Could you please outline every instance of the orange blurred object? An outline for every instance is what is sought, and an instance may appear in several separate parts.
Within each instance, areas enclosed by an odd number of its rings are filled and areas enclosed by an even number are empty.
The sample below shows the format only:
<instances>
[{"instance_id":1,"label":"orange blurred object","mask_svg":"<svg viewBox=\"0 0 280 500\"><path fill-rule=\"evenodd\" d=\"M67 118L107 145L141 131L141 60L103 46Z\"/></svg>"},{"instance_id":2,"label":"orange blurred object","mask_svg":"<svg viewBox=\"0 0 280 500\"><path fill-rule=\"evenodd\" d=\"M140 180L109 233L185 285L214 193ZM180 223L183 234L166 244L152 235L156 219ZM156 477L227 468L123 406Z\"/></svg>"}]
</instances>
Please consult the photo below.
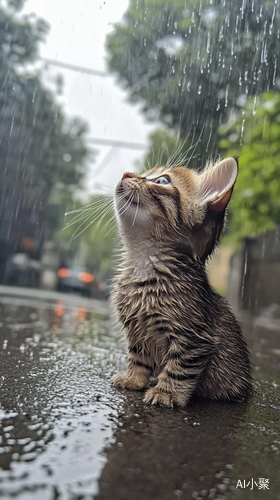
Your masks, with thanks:
<instances>
[{"instance_id":1,"label":"orange blurred object","mask_svg":"<svg viewBox=\"0 0 280 500\"><path fill-rule=\"evenodd\" d=\"M22 241L21 243L23 248L26 249L33 249L35 244L34 241L34 239L30 237L23 237Z\"/></svg>"},{"instance_id":2,"label":"orange blurred object","mask_svg":"<svg viewBox=\"0 0 280 500\"><path fill-rule=\"evenodd\" d=\"M57 273L57 276L60 278L67 278L71 276L71 271L69 269L65 268L60 268Z\"/></svg>"},{"instance_id":3,"label":"orange blurred object","mask_svg":"<svg viewBox=\"0 0 280 500\"><path fill-rule=\"evenodd\" d=\"M78 279L83 282L88 284L93 282L94 280L94 275L90 274L92 273L84 272L80 272L78 275Z\"/></svg>"},{"instance_id":4,"label":"orange blurred object","mask_svg":"<svg viewBox=\"0 0 280 500\"><path fill-rule=\"evenodd\" d=\"M55 316L60 317L62 317L64 315L65 311L65 307L63 301L59 300L58 300L54 308L54 312Z\"/></svg>"},{"instance_id":5,"label":"orange blurred object","mask_svg":"<svg viewBox=\"0 0 280 500\"><path fill-rule=\"evenodd\" d=\"M86 310L81 308L82 309L77 309L75 315L76 313L76 318L79 320L85 320L86 318L87 312Z\"/></svg>"}]
</instances>

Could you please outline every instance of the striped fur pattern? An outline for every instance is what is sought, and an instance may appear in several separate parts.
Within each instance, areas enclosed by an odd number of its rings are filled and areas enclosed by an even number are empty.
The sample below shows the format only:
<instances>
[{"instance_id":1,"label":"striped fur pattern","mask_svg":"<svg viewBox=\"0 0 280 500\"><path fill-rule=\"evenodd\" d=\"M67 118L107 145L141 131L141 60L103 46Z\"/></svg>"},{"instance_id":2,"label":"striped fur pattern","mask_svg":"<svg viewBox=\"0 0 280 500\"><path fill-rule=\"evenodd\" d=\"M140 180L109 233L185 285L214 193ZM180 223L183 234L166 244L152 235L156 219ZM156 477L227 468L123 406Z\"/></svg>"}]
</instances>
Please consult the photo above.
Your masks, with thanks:
<instances>
[{"instance_id":1,"label":"striped fur pattern","mask_svg":"<svg viewBox=\"0 0 280 500\"><path fill-rule=\"evenodd\" d=\"M146 403L185 406L193 393L212 399L236 399L248 396L251 390L251 371L248 351L240 328L225 300L210 287L206 276L205 263L219 241L224 225L226 208L232 193L237 174L238 167L236 158L229 158L214 165L210 165L200 174L185 167L157 167L140 175L126 172L116 187L115 204L124 245L123 262L114 281L112 298L128 342L128 352L127 368L124 375L115 375L112 379L113 386L135 390L147 389L144 399Z\"/></svg>"}]
</instances>

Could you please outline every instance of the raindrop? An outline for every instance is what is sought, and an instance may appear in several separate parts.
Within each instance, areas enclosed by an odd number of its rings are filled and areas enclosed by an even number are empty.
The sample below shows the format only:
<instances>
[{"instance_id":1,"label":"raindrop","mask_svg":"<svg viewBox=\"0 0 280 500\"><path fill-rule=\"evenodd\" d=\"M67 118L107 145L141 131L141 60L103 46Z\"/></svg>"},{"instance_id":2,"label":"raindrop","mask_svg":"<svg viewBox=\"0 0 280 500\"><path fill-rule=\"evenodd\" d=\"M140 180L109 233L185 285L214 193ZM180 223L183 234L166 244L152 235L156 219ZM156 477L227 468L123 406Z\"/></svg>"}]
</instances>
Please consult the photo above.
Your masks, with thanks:
<instances>
[{"instance_id":1,"label":"raindrop","mask_svg":"<svg viewBox=\"0 0 280 500\"><path fill-rule=\"evenodd\" d=\"M235 33L238 33L238 28L239 20L239 16L237 16L236 19L235 29Z\"/></svg>"},{"instance_id":2,"label":"raindrop","mask_svg":"<svg viewBox=\"0 0 280 500\"><path fill-rule=\"evenodd\" d=\"M210 32L209 32L207 37L207 41L206 50L209 55L210 50L210 46L211 38Z\"/></svg>"},{"instance_id":3,"label":"raindrop","mask_svg":"<svg viewBox=\"0 0 280 500\"><path fill-rule=\"evenodd\" d=\"M228 105L228 95L229 85L227 85L225 95L225 107L229 106Z\"/></svg>"},{"instance_id":4,"label":"raindrop","mask_svg":"<svg viewBox=\"0 0 280 500\"><path fill-rule=\"evenodd\" d=\"M241 107L245 105L247 101L247 96L244 94L240 94L237 99L236 102L237 105Z\"/></svg>"},{"instance_id":5,"label":"raindrop","mask_svg":"<svg viewBox=\"0 0 280 500\"><path fill-rule=\"evenodd\" d=\"M271 23L269 29L269 34L272 35L274 21L275 15L275 7L274 7L272 16Z\"/></svg>"},{"instance_id":6,"label":"raindrop","mask_svg":"<svg viewBox=\"0 0 280 500\"><path fill-rule=\"evenodd\" d=\"M72 156L70 154L66 153L64 154L63 155L63 160L68 163L69 162L72 160Z\"/></svg>"},{"instance_id":7,"label":"raindrop","mask_svg":"<svg viewBox=\"0 0 280 500\"><path fill-rule=\"evenodd\" d=\"M241 129L240 140L240 144L242 144L243 137L244 133L245 123L245 118L243 118L242 121ZM244 110L242 113L244 117Z\"/></svg>"},{"instance_id":8,"label":"raindrop","mask_svg":"<svg viewBox=\"0 0 280 500\"><path fill-rule=\"evenodd\" d=\"M276 83L276 79L277 63L277 59L274 55L274 65L273 80L272 82L273 84L274 87Z\"/></svg>"},{"instance_id":9,"label":"raindrop","mask_svg":"<svg viewBox=\"0 0 280 500\"><path fill-rule=\"evenodd\" d=\"M252 112L253 116L254 115L256 114L256 108L255 110L257 97L255 95L254 100Z\"/></svg>"},{"instance_id":10,"label":"raindrop","mask_svg":"<svg viewBox=\"0 0 280 500\"><path fill-rule=\"evenodd\" d=\"M202 87L200 83L198 90L198 94L200 95L201 93Z\"/></svg>"}]
</instances>

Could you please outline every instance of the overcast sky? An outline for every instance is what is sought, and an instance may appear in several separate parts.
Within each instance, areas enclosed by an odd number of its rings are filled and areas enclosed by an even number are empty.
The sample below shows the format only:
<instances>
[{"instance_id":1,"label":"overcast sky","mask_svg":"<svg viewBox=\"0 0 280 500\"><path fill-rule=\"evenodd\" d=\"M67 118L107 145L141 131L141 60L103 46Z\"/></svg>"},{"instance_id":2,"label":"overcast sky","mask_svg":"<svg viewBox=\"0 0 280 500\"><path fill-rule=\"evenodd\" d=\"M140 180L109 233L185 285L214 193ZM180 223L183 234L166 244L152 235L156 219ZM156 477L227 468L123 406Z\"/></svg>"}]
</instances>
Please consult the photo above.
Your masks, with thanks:
<instances>
[{"instance_id":1,"label":"overcast sky","mask_svg":"<svg viewBox=\"0 0 280 500\"><path fill-rule=\"evenodd\" d=\"M80 0L75 2L67 0L27 0L24 11L26 13L34 12L37 16L46 20L50 26L50 31L45 44L41 44L40 55L45 58L52 59L73 65L82 66L101 71L106 71L106 56L104 44L106 35L112 28L112 23L120 21L128 5L128 0ZM57 73L63 75L64 85L62 101L67 114L71 116L80 116L88 122L90 130L88 135L92 137L142 143L146 143L148 134L153 130L154 126L146 123L137 106L133 106L127 102L127 94L121 89L112 76L106 77L101 77L55 67L50 65L45 79ZM143 152L116 148L109 154L110 158L107 164L105 160L112 147L96 146L98 153L94 163L89 166L89 173L86 185L88 190L92 192L100 184L109 187L116 184L123 172L135 168L135 160L143 158Z\"/></svg>"}]
</instances>

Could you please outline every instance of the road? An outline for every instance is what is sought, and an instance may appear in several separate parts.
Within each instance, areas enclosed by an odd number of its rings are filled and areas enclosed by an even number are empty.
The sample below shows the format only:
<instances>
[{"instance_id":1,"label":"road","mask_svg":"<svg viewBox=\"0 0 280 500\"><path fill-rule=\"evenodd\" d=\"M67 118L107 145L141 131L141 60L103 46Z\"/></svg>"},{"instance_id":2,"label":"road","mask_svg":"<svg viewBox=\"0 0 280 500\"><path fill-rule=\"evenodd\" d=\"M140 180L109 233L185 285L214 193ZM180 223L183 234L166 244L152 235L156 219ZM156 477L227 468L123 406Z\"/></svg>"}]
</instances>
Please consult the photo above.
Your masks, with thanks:
<instances>
[{"instance_id":1,"label":"road","mask_svg":"<svg viewBox=\"0 0 280 500\"><path fill-rule=\"evenodd\" d=\"M143 393L122 392L112 388L109 382L111 375L125 368L125 346L121 341L108 304L74 296L34 290L0 287L0 497L4 499L35 500L130 500L252 499L280 500L280 411L279 376L280 362L279 329L261 319L242 318L244 329L250 348L254 365L255 393L249 402L223 403L194 398L186 409L168 409L143 405Z\"/></svg>"}]
</instances>

